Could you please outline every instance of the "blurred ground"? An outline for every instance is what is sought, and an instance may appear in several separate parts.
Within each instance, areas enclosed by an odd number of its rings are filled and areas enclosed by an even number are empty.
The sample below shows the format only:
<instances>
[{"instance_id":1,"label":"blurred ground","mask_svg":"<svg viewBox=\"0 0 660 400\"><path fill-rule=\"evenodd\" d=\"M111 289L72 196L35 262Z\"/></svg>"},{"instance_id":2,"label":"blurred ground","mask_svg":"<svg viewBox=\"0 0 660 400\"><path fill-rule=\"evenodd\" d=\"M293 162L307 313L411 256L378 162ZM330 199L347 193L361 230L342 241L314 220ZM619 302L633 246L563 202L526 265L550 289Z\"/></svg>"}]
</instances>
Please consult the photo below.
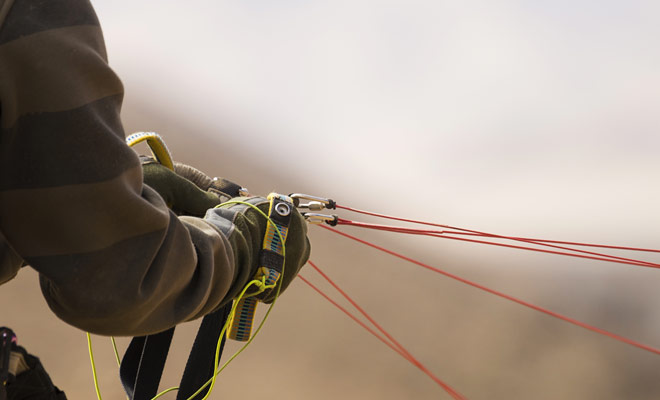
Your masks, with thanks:
<instances>
[{"instance_id":1,"label":"blurred ground","mask_svg":"<svg viewBox=\"0 0 660 400\"><path fill-rule=\"evenodd\" d=\"M304 192L332 197L346 205L497 233L660 248L660 157L660 93L657 4L653 2L557 2L531 5L517 2L331 2L198 2L186 8L175 2L120 1L96 5L106 33L111 63L125 82L127 95L123 114L127 132L150 129L163 134L176 159L248 186L253 193ZM432 371L470 399L660 399L660 357L558 321L315 228L311 230L312 258ZM221 376L213 398L337 399L449 399L438 386L331 306L299 281L283 295L259 338ZM660 277L657 270L457 243L348 230L449 271L618 334L660 348ZM0 290L0 322L17 330L21 343L40 356L56 382L73 399L95 398L84 334L53 318L41 297L35 273L28 269ZM104 399L123 398L108 339L94 337ZM162 386L177 384L196 325L179 328ZM302 274L316 282L321 282L308 267ZM225 358L237 348L227 347Z\"/></svg>"}]
</instances>

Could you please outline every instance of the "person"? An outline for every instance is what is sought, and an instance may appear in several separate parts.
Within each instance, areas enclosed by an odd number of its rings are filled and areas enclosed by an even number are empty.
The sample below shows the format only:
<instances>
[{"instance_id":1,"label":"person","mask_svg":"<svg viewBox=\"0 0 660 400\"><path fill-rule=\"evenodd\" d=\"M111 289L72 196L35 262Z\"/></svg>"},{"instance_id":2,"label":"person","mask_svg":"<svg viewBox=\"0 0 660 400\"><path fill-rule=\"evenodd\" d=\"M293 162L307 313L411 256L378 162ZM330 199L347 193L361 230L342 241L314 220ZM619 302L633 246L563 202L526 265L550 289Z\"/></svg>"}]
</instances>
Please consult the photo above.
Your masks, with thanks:
<instances>
[{"instance_id":1,"label":"person","mask_svg":"<svg viewBox=\"0 0 660 400\"><path fill-rule=\"evenodd\" d=\"M136 153L124 143L125 134L120 118L123 86L108 64L100 24L89 0L0 0L0 284L11 280L26 264L38 271L42 292L51 310L62 320L82 330L102 335L137 336L163 331L180 323L201 317L232 301L255 273L267 221L250 207L236 204L214 208L220 200L211 193L191 188L190 182L155 165L144 169ZM282 291L286 288L310 255L305 220L295 211L288 233ZM267 209L267 199L254 197L244 199L262 209Z\"/></svg>"}]
</instances>

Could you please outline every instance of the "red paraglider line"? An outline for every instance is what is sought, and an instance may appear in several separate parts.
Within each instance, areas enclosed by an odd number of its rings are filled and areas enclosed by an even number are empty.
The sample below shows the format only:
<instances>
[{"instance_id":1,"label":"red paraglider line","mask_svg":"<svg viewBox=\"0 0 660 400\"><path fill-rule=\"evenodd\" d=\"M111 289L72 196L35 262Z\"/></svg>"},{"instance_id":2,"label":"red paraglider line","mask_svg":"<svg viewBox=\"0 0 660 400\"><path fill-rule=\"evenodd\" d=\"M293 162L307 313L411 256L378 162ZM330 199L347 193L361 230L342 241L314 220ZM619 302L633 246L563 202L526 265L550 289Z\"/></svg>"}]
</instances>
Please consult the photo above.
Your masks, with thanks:
<instances>
[{"instance_id":1,"label":"red paraglider line","mask_svg":"<svg viewBox=\"0 0 660 400\"><path fill-rule=\"evenodd\" d=\"M435 272L473 287L527 307L588 330L592 331L638 348L660 355L660 349L650 346L599 328L530 303L512 296L458 276L401 254L356 237L327 226L320 225L325 229L366 245L404 260Z\"/></svg>"},{"instance_id":2,"label":"red paraglider line","mask_svg":"<svg viewBox=\"0 0 660 400\"><path fill-rule=\"evenodd\" d=\"M470 239L452 236L452 234L462 234L458 232L435 230L428 230L393 226L361 222L338 218L337 225L345 225L378 230L388 231L398 233L422 235L431 236L446 239L511 248L567 256L631 265L653 268L660 268L660 264L594 252L543 243L539 243L529 240L515 239L518 241L575 252L574 253L536 248L534 247L521 246L482 240ZM467 233L472 235L497 239L509 239L514 240L509 237L487 234Z\"/></svg>"},{"instance_id":3,"label":"red paraglider line","mask_svg":"<svg viewBox=\"0 0 660 400\"><path fill-rule=\"evenodd\" d=\"M391 341L389 341L384 338L331 298L320 289L298 273L300 279L332 304L389 347L422 371L439 385L451 396L457 400L468 400L450 386L436 376L425 366L413 356L410 353L370 316L351 298L319 268L309 260L309 264L318 272L344 297L384 335Z\"/></svg>"}]
</instances>

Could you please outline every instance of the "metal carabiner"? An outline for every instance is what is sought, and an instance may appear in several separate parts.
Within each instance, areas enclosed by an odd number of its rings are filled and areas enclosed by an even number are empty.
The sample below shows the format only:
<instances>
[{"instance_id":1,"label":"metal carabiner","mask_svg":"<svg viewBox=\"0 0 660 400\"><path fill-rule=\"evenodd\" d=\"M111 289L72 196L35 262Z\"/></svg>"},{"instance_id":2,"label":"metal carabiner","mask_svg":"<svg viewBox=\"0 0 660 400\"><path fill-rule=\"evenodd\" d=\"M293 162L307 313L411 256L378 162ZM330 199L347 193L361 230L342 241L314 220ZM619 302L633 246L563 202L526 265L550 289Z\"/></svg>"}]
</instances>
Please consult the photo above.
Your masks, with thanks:
<instances>
[{"instance_id":1,"label":"metal carabiner","mask_svg":"<svg viewBox=\"0 0 660 400\"><path fill-rule=\"evenodd\" d=\"M308 223L315 224L319 224L326 223L329 225L333 226L337 225L338 219L338 215L333 215L314 213L305 213L301 213Z\"/></svg>"},{"instance_id":2,"label":"metal carabiner","mask_svg":"<svg viewBox=\"0 0 660 400\"><path fill-rule=\"evenodd\" d=\"M319 211L325 209L336 209L336 202L331 199L299 193L293 193L288 196L293 200L294 205L298 208L303 208L308 209L314 211ZM304 204L300 204L300 200L309 200L309 202Z\"/></svg>"}]
</instances>

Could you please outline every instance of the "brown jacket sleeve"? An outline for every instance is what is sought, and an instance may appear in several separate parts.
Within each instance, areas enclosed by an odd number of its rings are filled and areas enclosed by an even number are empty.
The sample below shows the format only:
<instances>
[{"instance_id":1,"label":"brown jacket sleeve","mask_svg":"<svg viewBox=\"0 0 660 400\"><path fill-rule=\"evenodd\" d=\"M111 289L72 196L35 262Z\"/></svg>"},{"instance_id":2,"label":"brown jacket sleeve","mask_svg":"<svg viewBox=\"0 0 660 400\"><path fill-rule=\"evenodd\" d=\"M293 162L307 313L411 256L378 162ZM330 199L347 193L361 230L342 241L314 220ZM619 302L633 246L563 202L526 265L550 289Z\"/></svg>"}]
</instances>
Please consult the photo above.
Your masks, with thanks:
<instances>
[{"instance_id":1,"label":"brown jacket sleeve","mask_svg":"<svg viewBox=\"0 0 660 400\"><path fill-rule=\"evenodd\" d=\"M181 322L202 316L228 301L232 287L244 286L247 274L240 272L230 243L215 225L198 218L177 218L166 206L158 194L142 182L142 169L137 156L125 143L120 113L123 91L122 84L108 65L100 26L88 0L16 0L0 0L0 263L0 283L14 275L23 259L40 273L42 289L49 306L63 320L82 329L99 334L138 335L160 331Z\"/></svg>"}]
</instances>

